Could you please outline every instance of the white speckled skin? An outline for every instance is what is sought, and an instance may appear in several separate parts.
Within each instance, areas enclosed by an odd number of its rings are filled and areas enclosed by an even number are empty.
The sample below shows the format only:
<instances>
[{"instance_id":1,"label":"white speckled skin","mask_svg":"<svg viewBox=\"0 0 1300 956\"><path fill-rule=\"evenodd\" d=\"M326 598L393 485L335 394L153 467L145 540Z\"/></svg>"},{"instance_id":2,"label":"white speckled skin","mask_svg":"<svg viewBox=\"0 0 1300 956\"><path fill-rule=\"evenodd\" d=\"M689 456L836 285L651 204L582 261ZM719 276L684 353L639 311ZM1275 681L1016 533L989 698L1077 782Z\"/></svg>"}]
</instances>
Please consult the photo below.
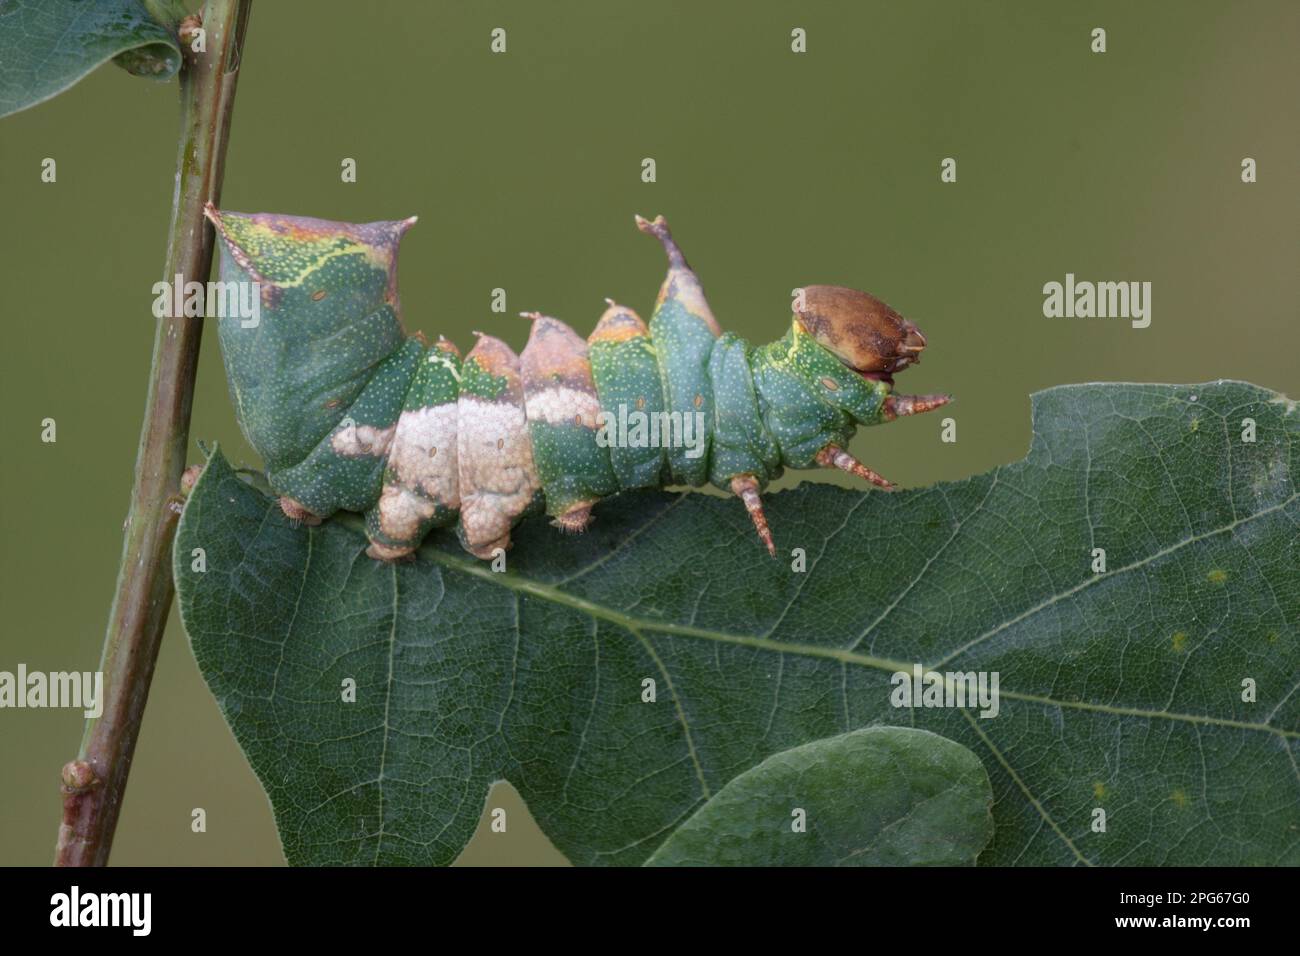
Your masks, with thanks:
<instances>
[{"instance_id":1,"label":"white speckled skin","mask_svg":"<svg viewBox=\"0 0 1300 956\"><path fill-rule=\"evenodd\" d=\"M575 423L594 430L598 427L598 417L601 409L599 400L595 394L567 387L560 386L527 395L526 412L528 420L545 422L549 424L564 424Z\"/></svg>"},{"instance_id":2,"label":"white speckled skin","mask_svg":"<svg viewBox=\"0 0 1300 956\"><path fill-rule=\"evenodd\" d=\"M459 425L457 429L461 535L466 549L479 558L490 558L495 548L508 548L512 524L529 505L540 486L536 473L524 409L514 403L487 401L463 394L458 401Z\"/></svg>"},{"instance_id":3,"label":"white speckled skin","mask_svg":"<svg viewBox=\"0 0 1300 956\"><path fill-rule=\"evenodd\" d=\"M395 427L379 428L367 425L360 425L341 429L332 436L331 445L335 453L345 458L354 458L366 456L381 457L388 452L394 433Z\"/></svg>"},{"instance_id":4,"label":"white speckled skin","mask_svg":"<svg viewBox=\"0 0 1300 956\"><path fill-rule=\"evenodd\" d=\"M458 456L458 403L447 403L436 406L404 411L400 417L388 454L388 461L394 480L385 483L378 506L380 523L384 533L397 540L407 540L415 537L421 523L431 518L439 504L453 510L460 507Z\"/></svg>"}]
</instances>

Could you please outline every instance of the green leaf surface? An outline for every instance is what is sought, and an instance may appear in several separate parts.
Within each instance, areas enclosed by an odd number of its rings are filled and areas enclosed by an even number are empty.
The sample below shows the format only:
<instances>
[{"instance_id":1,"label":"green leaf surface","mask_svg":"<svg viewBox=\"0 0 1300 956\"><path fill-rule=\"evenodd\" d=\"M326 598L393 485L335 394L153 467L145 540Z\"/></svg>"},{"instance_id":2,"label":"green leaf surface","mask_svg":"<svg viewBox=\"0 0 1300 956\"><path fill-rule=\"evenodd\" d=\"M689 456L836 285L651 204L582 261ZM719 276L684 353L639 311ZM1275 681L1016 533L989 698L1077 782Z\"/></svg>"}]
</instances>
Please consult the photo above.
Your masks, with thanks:
<instances>
[{"instance_id":1,"label":"green leaf surface","mask_svg":"<svg viewBox=\"0 0 1300 956\"><path fill-rule=\"evenodd\" d=\"M966 480L901 493L858 493L809 482L766 499L781 559L769 559L737 501L698 494L630 493L600 503L599 520L585 536L561 536L542 519L521 525L504 574L466 555L449 535L433 539L410 564L371 561L356 517L298 528L215 454L191 495L180 526L175 562L182 616L201 670L271 800L287 857L293 863L449 863L472 835L492 781L510 779L556 846L578 864L640 864L727 783L776 752L869 725L918 726L959 742L979 755L993 783L995 832L980 864L1300 864L1300 492L1300 418L1293 402L1247 383L1196 386L1111 384L1059 387L1033 396L1033 442L1027 459ZM891 676L916 664L945 673L997 672L1001 694L996 717L969 708L893 707ZM805 549L807 572L791 571L792 548ZM356 703L341 703L340 687L355 679ZM1093 573L1095 548L1106 549L1106 571ZM1255 421L1255 442L1242 441L1243 419ZM194 548L204 548L206 572L194 571Z\"/></svg>"},{"instance_id":2,"label":"green leaf surface","mask_svg":"<svg viewBox=\"0 0 1300 956\"><path fill-rule=\"evenodd\" d=\"M0 0L0 117L25 109L63 92L107 60L114 58L131 73L168 81L182 64L177 37L165 26L153 19L139 0Z\"/></svg>"},{"instance_id":3,"label":"green leaf surface","mask_svg":"<svg viewBox=\"0 0 1300 956\"><path fill-rule=\"evenodd\" d=\"M978 757L962 745L927 731L902 727L870 727L782 751L733 779L670 835L646 863L655 866L743 865L748 866L830 866L971 865L992 836L992 792L988 776Z\"/></svg>"}]
</instances>

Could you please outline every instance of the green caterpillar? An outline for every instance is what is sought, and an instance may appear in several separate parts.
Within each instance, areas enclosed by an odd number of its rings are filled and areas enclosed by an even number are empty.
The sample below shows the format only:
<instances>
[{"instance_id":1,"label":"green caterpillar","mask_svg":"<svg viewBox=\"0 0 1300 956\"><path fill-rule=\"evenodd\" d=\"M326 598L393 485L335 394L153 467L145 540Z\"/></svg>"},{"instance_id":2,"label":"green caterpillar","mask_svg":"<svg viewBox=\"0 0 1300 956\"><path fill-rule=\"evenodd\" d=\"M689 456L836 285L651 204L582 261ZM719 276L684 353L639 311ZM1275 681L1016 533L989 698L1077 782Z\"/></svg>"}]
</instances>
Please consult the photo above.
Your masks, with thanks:
<instances>
[{"instance_id":1,"label":"green caterpillar","mask_svg":"<svg viewBox=\"0 0 1300 956\"><path fill-rule=\"evenodd\" d=\"M719 328L696 278L661 217L636 224L663 244L669 267L648 326L634 312L612 301L586 342L559 320L532 312L529 343L518 357L502 340L483 334L466 357L441 336L432 346L402 328L396 281L397 246L413 221L349 224L306 218L206 210L220 237L220 281L259 284L259 321L218 323L225 367L240 426L252 447L263 457L269 482L289 517L313 523L340 510L364 512L372 557L391 560L410 554L432 529L455 524L464 549L483 559L509 547L512 526L524 516L543 509L566 532L584 531L597 500L626 489L712 483L741 497L767 550L776 555L759 493L786 468L835 467L884 487L892 486L843 450L857 428L940 407L948 395L894 395L892 374L917 362L927 340L913 324L867 293L831 286L799 289L789 332L760 348Z\"/></svg>"}]
</instances>

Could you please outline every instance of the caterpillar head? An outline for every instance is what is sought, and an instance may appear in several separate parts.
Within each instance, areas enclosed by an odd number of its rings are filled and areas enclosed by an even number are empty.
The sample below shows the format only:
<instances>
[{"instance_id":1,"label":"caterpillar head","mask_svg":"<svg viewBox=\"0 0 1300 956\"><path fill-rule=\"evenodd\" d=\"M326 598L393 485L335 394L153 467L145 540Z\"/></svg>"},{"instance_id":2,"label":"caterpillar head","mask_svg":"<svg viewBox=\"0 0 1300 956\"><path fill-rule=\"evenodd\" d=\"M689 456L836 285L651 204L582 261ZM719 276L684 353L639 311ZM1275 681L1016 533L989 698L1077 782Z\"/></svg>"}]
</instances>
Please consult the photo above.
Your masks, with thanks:
<instances>
[{"instance_id":1,"label":"caterpillar head","mask_svg":"<svg viewBox=\"0 0 1300 956\"><path fill-rule=\"evenodd\" d=\"M918 328L883 302L867 293L837 286L812 285L804 287L795 302L795 317L804 330L845 364L867 378L893 383L892 374L918 362L927 340Z\"/></svg>"}]
</instances>

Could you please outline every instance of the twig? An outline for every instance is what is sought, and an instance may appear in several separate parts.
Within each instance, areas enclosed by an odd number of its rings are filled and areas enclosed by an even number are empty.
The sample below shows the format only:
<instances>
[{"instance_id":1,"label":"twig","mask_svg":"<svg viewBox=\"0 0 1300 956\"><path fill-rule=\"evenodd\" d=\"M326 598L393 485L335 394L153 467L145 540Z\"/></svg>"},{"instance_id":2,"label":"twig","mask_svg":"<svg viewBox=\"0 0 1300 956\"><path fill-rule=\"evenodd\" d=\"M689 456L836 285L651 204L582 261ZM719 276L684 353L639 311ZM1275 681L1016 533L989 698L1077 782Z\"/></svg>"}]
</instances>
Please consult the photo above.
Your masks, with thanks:
<instances>
[{"instance_id":1,"label":"twig","mask_svg":"<svg viewBox=\"0 0 1300 956\"><path fill-rule=\"evenodd\" d=\"M58 836L55 866L104 865L108 859L161 640L173 596L171 549L176 526L181 474L184 470L193 392L202 331L202 319L177 316L160 320L153 348L150 384L117 584L100 666L106 678L103 715L87 723L79 757L65 766L62 775L63 817ZM195 53L190 42L197 18L187 17L180 27L184 62L180 72L181 121L176 180L164 279L207 282L215 238L202 213L205 201L219 202L236 83L251 0L207 0L201 15L205 51Z\"/></svg>"}]
</instances>

